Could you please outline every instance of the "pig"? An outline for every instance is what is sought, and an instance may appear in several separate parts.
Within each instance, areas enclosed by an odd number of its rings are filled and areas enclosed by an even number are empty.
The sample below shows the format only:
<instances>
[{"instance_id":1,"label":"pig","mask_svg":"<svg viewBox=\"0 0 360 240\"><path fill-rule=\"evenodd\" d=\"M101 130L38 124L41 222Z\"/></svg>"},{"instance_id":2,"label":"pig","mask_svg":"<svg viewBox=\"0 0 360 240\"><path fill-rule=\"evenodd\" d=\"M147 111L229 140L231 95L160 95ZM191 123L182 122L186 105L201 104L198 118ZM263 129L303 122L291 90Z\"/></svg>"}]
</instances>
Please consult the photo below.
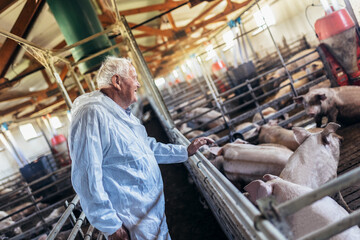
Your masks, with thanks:
<instances>
[{"instance_id":1,"label":"pig","mask_svg":"<svg viewBox=\"0 0 360 240\"><path fill-rule=\"evenodd\" d=\"M309 91L319 88L329 88L331 87L331 83L329 79L327 79L309 88Z\"/></svg>"},{"instance_id":2,"label":"pig","mask_svg":"<svg viewBox=\"0 0 360 240\"><path fill-rule=\"evenodd\" d=\"M311 133L304 128L294 127L293 130L296 140L300 145L290 158L280 174L281 178L288 181L315 189L337 176L337 170L340 152L340 142L342 138L334 132L341 126L335 123L329 123L322 132Z\"/></svg>"},{"instance_id":3,"label":"pig","mask_svg":"<svg viewBox=\"0 0 360 240\"><path fill-rule=\"evenodd\" d=\"M216 119L216 120L209 123L207 125L208 128L214 128L225 123L224 118L223 118L221 113L217 111L202 107L199 107L195 109L186 114L187 118L191 118L195 117L194 122L195 121L200 125L214 119ZM225 118L227 122L229 121L228 117L225 116ZM195 116L200 116L198 117Z\"/></svg>"},{"instance_id":4,"label":"pig","mask_svg":"<svg viewBox=\"0 0 360 240\"><path fill-rule=\"evenodd\" d=\"M288 222L292 231L293 237L292 239L297 239L320 228L342 219L348 215L348 213L330 197L325 197L287 217ZM264 182L261 180L255 180L243 188L249 193L248 195L250 201L256 204L256 200L268 196L273 195L278 204L298 197L312 191L311 188L290 182L274 175L266 174L263 179L268 182ZM360 239L360 229L356 226L355 226L347 230L332 237L331 240L345 240Z\"/></svg>"},{"instance_id":5,"label":"pig","mask_svg":"<svg viewBox=\"0 0 360 240\"><path fill-rule=\"evenodd\" d=\"M319 57L319 53L315 52L307 56L300 59L299 58L315 50L313 49L307 49L295 55L288 60L287 63L291 63L286 65L288 71L292 74L298 67L303 66L301 69L309 75L309 79L313 79L323 74L323 71L317 71L323 68L323 65L321 61L313 61ZM284 68L280 68L274 72L267 75L266 78L261 80L262 85L274 79L279 79L274 82L270 84L265 85L263 88L265 92L267 92L279 86L279 85L284 79L286 75L286 72ZM307 64L305 63L310 63L304 66L302 65ZM297 61L293 62L296 59L298 59Z\"/></svg>"},{"instance_id":6,"label":"pig","mask_svg":"<svg viewBox=\"0 0 360 240\"><path fill-rule=\"evenodd\" d=\"M271 107L269 107L262 110L262 115L263 113L264 118L268 118L269 117L277 112L278 111ZM260 122L258 121L262 120L260 113L256 113L253 117L252 122L255 123ZM280 120L285 120L289 117L287 113L283 114L283 115L276 119L273 120L277 120L275 121L280 122Z\"/></svg>"},{"instance_id":7,"label":"pig","mask_svg":"<svg viewBox=\"0 0 360 240\"><path fill-rule=\"evenodd\" d=\"M292 130L289 130L277 125L265 124L259 128L258 137L259 143L274 143L279 144L285 146L291 150L294 151L299 147L299 143L296 140L294 134Z\"/></svg>"},{"instance_id":8,"label":"pig","mask_svg":"<svg viewBox=\"0 0 360 240\"><path fill-rule=\"evenodd\" d=\"M12 218L14 221L18 221L21 219L30 215L36 211L36 207L35 206L31 206L13 215ZM13 208L7 211L10 215L11 214L20 210L32 204L31 202L26 202ZM36 204L39 209L43 209L49 205L40 202ZM35 200L38 201L39 199Z\"/></svg>"},{"instance_id":9,"label":"pig","mask_svg":"<svg viewBox=\"0 0 360 240\"><path fill-rule=\"evenodd\" d=\"M301 103L304 105L306 114L315 119L317 127L320 127L322 123L322 117L325 116L328 118L328 122L334 122L338 121L342 124L348 124L355 123L360 121L360 101L358 97L360 94L360 86L341 86L343 87L327 88L320 88L311 90L307 94L299 96L294 98L295 102L300 104Z\"/></svg>"},{"instance_id":10,"label":"pig","mask_svg":"<svg viewBox=\"0 0 360 240\"><path fill-rule=\"evenodd\" d=\"M16 223L15 222L11 217L8 217L0 222L0 230L2 230ZM11 233L9 233L9 237L12 237L13 235L17 235L22 233L22 231L20 227L15 227ZM8 213L4 211L0 211L0 219L5 217L8 216ZM7 232L6 234L8 234Z\"/></svg>"},{"instance_id":11,"label":"pig","mask_svg":"<svg viewBox=\"0 0 360 240\"><path fill-rule=\"evenodd\" d=\"M256 128L253 128L248 131L243 133L242 134L245 140L246 140L255 136L256 136ZM250 122L245 122L243 123L242 123L235 127L235 131L237 132L247 127L252 125L252 123Z\"/></svg>"},{"instance_id":12,"label":"pig","mask_svg":"<svg viewBox=\"0 0 360 240\"><path fill-rule=\"evenodd\" d=\"M308 69L304 70L302 70L291 75L294 81L293 85L295 89L296 89L306 84L311 80L314 78L311 74L312 73L322 68L323 68L323 63L320 61L314 61ZM290 80L288 79L282 82L281 82L279 91L277 92L275 96L272 97L268 100L273 100L277 99L290 92L291 92L291 89ZM285 99L280 102L281 105L285 105L289 99Z\"/></svg>"},{"instance_id":13,"label":"pig","mask_svg":"<svg viewBox=\"0 0 360 240\"><path fill-rule=\"evenodd\" d=\"M218 149L217 154L223 158L216 158L216 164L218 168L223 170L225 176L232 182L249 182L255 179L261 178L264 174L269 173L279 175L286 164L293 151L283 147L271 146L260 146L249 144L229 143Z\"/></svg>"},{"instance_id":14,"label":"pig","mask_svg":"<svg viewBox=\"0 0 360 240\"><path fill-rule=\"evenodd\" d=\"M309 53L314 51L316 49L308 49L298 53L292 57L286 62L291 64L289 64L286 66L289 72L293 71L297 68L318 58L319 58L319 53L315 52L307 56L300 59L297 58L299 58ZM273 76L270 77L274 78L276 78L287 75L286 74L286 72L284 68L279 68L281 69L277 70ZM311 65L315 62L311 62L310 66L305 65L302 69L309 73L311 73L315 70L313 65ZM298 60L292 63L289 63L295 60L294 59L298 59Z\"/></svg>"},{"instance_id":15,"label":"pig","mask_svg":"<svg viewBox=\"0 0 360 240\"><path fill-rule=\"evenodd\" d=\"M61 217L61 216L64 212L65 211L65 207L62 206L62 207L57 208L52 211L44 220L46 221L44 222L50 222L50 221L55 219ZM41 221L36 224L36 227L39 227L44 223Z\"/></svg>"},{"instance_id":16,"label":"pig","mask_svg":"<svg viewBox=\"0 0 360 240\"><path fill-rule=\"evenodd\" d=\"M185 123L181 125L180 129L179 129L181 133L185 134L185 137L189 139L192 139L204 133L204 131L198 130L196 130L192 131L192 128L188 127L187 127L186 123ZM216 134L212 134L208 136L206 136L216 141L220 139ZM192 132L189 132L190 131ZM188 132L190 133L187 133Z\"/></svg>"}]
</instances>

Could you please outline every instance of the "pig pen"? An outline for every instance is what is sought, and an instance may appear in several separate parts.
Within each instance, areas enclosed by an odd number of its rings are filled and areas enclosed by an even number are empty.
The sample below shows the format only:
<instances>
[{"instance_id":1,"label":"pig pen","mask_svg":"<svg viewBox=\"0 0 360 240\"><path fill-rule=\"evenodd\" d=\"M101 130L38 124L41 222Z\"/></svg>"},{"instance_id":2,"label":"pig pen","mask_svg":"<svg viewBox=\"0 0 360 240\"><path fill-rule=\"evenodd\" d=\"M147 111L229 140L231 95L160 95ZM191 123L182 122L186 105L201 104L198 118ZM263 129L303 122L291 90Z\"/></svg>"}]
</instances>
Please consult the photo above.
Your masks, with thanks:
<instances>
[{"instance_id":1,"label":"pig pen","mask_svg":"<svg viewBox=\"0 0 360 240\"><path fill-rule=\"evenodd\" d=\"M285 73L282 75L269 78L285 68L277 67L264 72L259 72L256 76L245 80L233 87L221 92L216 87L216 83L220 81L225 82L230 82L232 78L239 77L233 74L226 74L217 79L213 79L209 74L203 71L203 77L195 78L190 84L182 83L171 90L166 88L162 93L165 103L177 128L186 136L191 140L195 137L217 134L220 139L216 141L220 145L234 140L234 135L240 136L248 133L255 128L254 123L260 125L267 123L270 120L287 114L291 116L278 124L283 127L290 123L299 126L305 126L308 122L303 122L305 115L302 106L296 104L292 101L292 97L307 92L309 88L330 82L325 74L327 68L326 64L311 72L300 69L308 68L315 63L322 62L323 56L320 49L307 50L306 54L291 60L285 66L292 67L287 70L289 74ZM269 116L264 116L263 111L270 107L276 109L276 113ZM255 122L252 119L256 114L259 118ZM251 123L241 128L239 126L245 123ZM291 77L290 81L284 82L290 75ZM199 108L203 109L200 113L196 112ZM221 123L210 128L217 122ZM303 71L303 74L299 75L299 71ZM211 114L217 111L217 115Z\"/></svg>"},{"instance_id":2,"label":"pig pen","mask_svg":"<svg viewBox=\"0 0 360 240\"><path fill-rule=\"evenodd\" d=\"M313 124L313 119L306 116L303 107L292 102L292 96L295 96L306 93L310 88L318 85L323 86L335 85L328 68L321 49L317 49L300 57L287 62L286 65L294 63L312 54L316 51L320 56L288 70L291 75L295 74L302 68L320 60L324 66L315 71L313 76L305 75L310 79L303 85L294 84L305 77L293 78L287 85L290 89L288 92L274 98L268 98L274 95L285 86L280 84L285 80L284 76L275 78L259 83L258 80L263 78L272 73L278 71L280 67L261 73L257 76L221 93L219 91L217 81L226 81L229 76L226 75L219 79L213 79L210 75L203 72L203 77L196 79L196 84L186 85L183 89L179 88L175 90L171 94L163 92L164 99L176 126L191 141L194 137L190 137L186 134L193 132L199 134L195 137L203 136L208 136L215 133L221 138L215 142L219 145L234 141L235 137L242 136L254 128L254 124L251 120L255 114L260 114L260 118L255 123L261 125L284 114L288 114L289 118L280 121L278 125L283 126L291 125L304 127ZM357 150L349 145L346 139L342 145L339 169L339 176L356 167L356 154ZM196 118L206 114L207 112L194 116L188 117L187 113L199 107L208 107L208 113L215 109L222 115L206 121L195 124L193 122ZM350 205L353 210L358 208L358 189L355 187L348 187L342 191L344 198ZM206 128L206 125L221 118L224 118L224 123L212 128ZM277 111L275 114L268 116L261 114L267 107L274 107ZM354 125L339 130L339 134L353 131L348 129L359 127L359 125ZM234 130L237 125L242 123L249 120L251 124L239 129ZM253 143L257 143L257 136L254 136L247 140ZM182 125L190 122L191 128L186 128L183 132ZM262 90L267 86L271 86L269 91ZM189 95L187 91L193 91Z\"/></svg>"},{"instance_id":3,"label":"pig pen","mask_svg":"<svg viewBox=\"0 0 360 240\"><path fill-rule=\"evenodd\" d=\"M0 209L1 213L0 220L0 239L29 239L36 238L40 234L50 230L52 225L58 220L62 213L59 209L57 215L49 217L52 212L63 205L65 200L70 200L74 197L74 192L71 186L70 179L70 165L68 165L30 182L25 180L21 174L17 173L8 177L7 179L3 179L3 183L1 187L7 190L0 193ZM60 155L56 155L55 158L61 157Z\"/></svg>"}]
</instances>

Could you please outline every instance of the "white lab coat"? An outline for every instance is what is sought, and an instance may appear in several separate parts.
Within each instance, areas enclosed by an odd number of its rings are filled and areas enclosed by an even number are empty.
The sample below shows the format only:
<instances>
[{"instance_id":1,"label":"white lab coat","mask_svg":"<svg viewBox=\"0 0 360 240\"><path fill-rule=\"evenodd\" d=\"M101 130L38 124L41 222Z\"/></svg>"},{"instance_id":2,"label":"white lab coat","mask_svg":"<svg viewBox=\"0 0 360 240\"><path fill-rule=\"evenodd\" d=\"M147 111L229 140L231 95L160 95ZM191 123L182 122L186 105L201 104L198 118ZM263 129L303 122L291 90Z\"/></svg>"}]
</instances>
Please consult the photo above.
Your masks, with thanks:
<instances>
[{"instance_id":1,"label":"white lab coat","mask_svg":"<svg viewBox=\"0 0 360 240\"><path fill-rule=\"evenodd\" d=\"M72 111L72 119L69 136L69 145L72 162L72 185L79 196L81 205L90 223L106 235L112 234L123 225L129 230L131 239L170 239L165 214L165 208L162 177L157 163L179 163L187 160L187 150L185 146L159 143L153 138L148 137L145 128L135 116L129 115L111 99L99 91L95 91L79 97L75 100Z\"/></svg>"}]
</instances>

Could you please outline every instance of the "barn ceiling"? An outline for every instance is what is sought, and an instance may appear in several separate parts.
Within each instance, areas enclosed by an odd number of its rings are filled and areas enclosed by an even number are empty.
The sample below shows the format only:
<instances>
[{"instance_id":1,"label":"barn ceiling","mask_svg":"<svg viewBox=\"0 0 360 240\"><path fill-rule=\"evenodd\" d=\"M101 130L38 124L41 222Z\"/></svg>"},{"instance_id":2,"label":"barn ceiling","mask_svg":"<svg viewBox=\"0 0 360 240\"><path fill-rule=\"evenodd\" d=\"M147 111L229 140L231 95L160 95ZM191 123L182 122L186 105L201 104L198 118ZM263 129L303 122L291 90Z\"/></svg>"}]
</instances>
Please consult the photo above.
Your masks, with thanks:
<instances>
[{"instance_id":1,"label":"barn ceiling","mask_svg":"<svg viewBox=\"0 0 360 240\"><path fill-rule=\"evenodd\" d=\"M200 39L207 38L236 14L238 14L255 1L249 0L232 1L228 0L197 1L171 0L115 0L121 15L125 16L130 27L138 26L132 31L148 65L154 76L158 76L172 70L183 58L201 44ZM66 109L66 105L56 84L44 68L34 57L19 46L15 41L0 35L0 123L31 117L53 111ZM9 32L27 40L45 49L54 50L64 48L67 44L45 0L0 0L0 30ZM115 14L110 0L91 0L104 29L115 22ZM73 81L65 64L57 64L56 68L69 93L71 99L73 100L79 95L79 91ZM61 55L73 61L70 51L66 51ZM89 91L86 82L82 81L85 91ZM115 37L116 42L121 43L122 39L120 36ZM143 25L138 25L153 18L153 20Z\"/></svg>"}]
</instances>

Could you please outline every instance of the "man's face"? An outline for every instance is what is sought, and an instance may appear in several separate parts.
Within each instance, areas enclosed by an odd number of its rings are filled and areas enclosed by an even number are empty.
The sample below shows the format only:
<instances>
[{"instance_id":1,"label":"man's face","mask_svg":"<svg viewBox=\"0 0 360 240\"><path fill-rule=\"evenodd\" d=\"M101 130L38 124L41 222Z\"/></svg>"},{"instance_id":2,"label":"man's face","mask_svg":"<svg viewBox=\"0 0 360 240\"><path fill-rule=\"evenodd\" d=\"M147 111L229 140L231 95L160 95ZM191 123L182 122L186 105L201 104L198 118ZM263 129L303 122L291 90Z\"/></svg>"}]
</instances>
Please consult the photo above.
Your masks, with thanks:
<instances>
[{"instance_id":1,"label":"man's face","mask_svg":"<svg viewBox=\"0 0 360 240\"><path fill-rule=\"evenodd\" d=\"M137 90L140 86L140 84L137 79L137 74L135 69L132 65L130 68L129 76L126 78L122 78L122 80L120 84L121 88L121 94L130 106L133 102L134 104L137 100Z\"/></svg>"}]
</instances>

